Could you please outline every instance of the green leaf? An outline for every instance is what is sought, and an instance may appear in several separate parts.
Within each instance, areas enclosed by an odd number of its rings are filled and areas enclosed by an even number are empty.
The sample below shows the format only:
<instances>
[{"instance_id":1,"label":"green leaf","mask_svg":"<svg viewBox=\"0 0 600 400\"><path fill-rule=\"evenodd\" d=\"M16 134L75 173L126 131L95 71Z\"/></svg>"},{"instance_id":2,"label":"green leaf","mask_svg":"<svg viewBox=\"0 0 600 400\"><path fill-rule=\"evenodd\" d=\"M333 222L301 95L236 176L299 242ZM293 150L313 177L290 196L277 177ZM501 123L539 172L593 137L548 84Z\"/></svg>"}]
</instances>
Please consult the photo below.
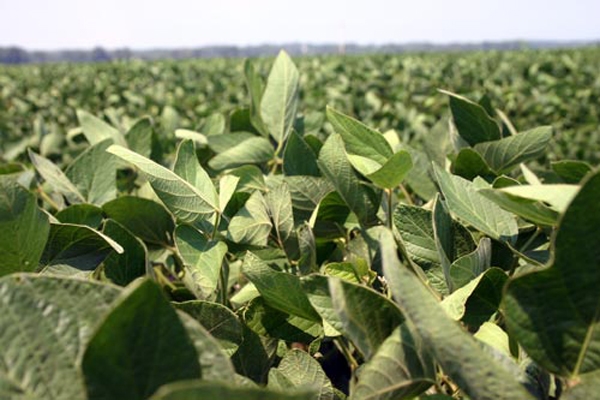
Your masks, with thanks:
<instances>
[{"instance_id":1,"label":"green leaf","mask_svg":"<svg viewBox=\"0 0 600 400\"><path fill-rule=\"evenodd\" d=\"M267 304L274 308L283 312L298 316L308 320L320 322L321 318L311 305L306 295L303 291L298 277L288 273L274 270L252 253L248 252L245 257L242 269L243 274L254 284Z\"/></svg>"},{"instance_id":2,"label":"green leaf","mask_svg":"<svg viewBox=\"0 0 600 400\"><path fill-rule=\"evenodd\" d=\"M235 373L232 363L227 353L221 347L218 341L213 337L209 333L197 320L184 312L178 310L177 314L196 351L199 364L203 379L214 381L228 382Z\"/></svg>"},{"instance_id":3,"label":"green leaf","mask_svg":"<svg viewBox=\"0 0 600 400\"><path fill-rule=\"evenodd\" d=\"M128 230L116 221L109 219L104 226L103 233L117 242L124 250L122 254L115 252L111 252L103 263L105 276L116 284L122 286L126 286L135 279L145 275L150 268L146 247L141 240L136 237Z\"/></svg>"},{"instance_id":4,"label":"green leaf","mask_svg":"<svg viewBox=\"0 0 600 400\"><path fill-rule=\"evenodd\" d=\"M355 213L361 222L366 225L373 224L376 219L376 214L379 207L379 199L380 195L365 185L361 183L349 162L344 151L343 142L339 135L333 134L327 140L323 146L319 155L318 164L324 175L328 178L351 211Z\"/></svg>"},{"instance_id":5,"label":"green leaf","mask_svg":"<svg viewBox=\"0 0 600 400\"><path fill-rule=\"evenodd\" d=\"M35 196L13 180L6 177L0 177L0 254L0 276L20 271L29 272L36 270L48 237L50 226L47 215L38 208Z\"/></svg>"},{"instance_id":6,"label":"green leaf","mask_svg":"<svg viewBox=\"0 0 600 400\"><path fill-rule=\"evenodd\" d=\"M553 241L554 257L550 267L538 272L533 272L511 280L507 285L504 301L506 320L510 331L523 347L529 356L549 371L562 376L573 377L600 369L600 294L598 290L600 283L600 247L595 239L600 233L600 204L598 200L600 193L600 173L596 172L586 180L559 223L558 231Z\"/></svg>"},{"instance_id":7,"label":"green leaf","mask_svg":"<svg viewBox=\"0 0 600 400\"><path fill-rule=\"evenodd\" d=\"M153 131L152 120L148 117L144 117L139 120L130 128L125 137L129 148L133 151L145 157L150 157L152 149L152 139Z\"/></svg>"},{"instance_id":8,"label":"green leaf","mask_svg":"<svg viewBox=\"0 0 600 400\"><path fill-rule=\"evenodd\" d=\"M117 243L109 237L85 225L54 223L51 225L46 246L40 260L41 266L67 265L82 270L93 270L112 252L123 253L124 249Z\"/></svg>"},{"instance_id":9,"label":"green leaf","mask_svg":"<svg viewBox=\"0 0 600 400\"><path fill-rule=\"evenodd\" d=\"M317 163L317 158L315 153L312 149L306 142L303 137L294 130L292 130L286 145L283 157L283 173L287 176L320 176L320 172Z\"/></svg>"},{"instance_id":10,"label":"green leaf","mask_svg":"<svg viewBox=\"0 0 600 400\"><path fill-rule=\"evenodd\" d=\"M333 125L334 129L341 137L347 153L351 156L359 156L353 158L349 157L350 161L355 168L364 175L368 175L374 172L386 164L393 154L393 151L382 134L368 127L362 123L329 107L328 106L326 113L328 121Z\"/></svg>"},{"instance_id":11,"label":"green leaf","mask_svg":"<svg viewBox=\"0 0 600 400\"><path fill-rule=\"evenodd\" d=\"M260 115L269 133L274 140L281 145L286 140L294 122L298 105L299 85L299 74L297 68L286 52L282 50L277 57L273 65L267 81L263 96L260 102Z\"/></svg>"},{"instance_id":12,"label":"green leaf","mask_svg":"<svg viewBox=\"0 0 600 400\"><path fill-rule=\"evenodd\" d=\"M562 160L560 161L552 162L551 164L552 170L562 178L566 183L575 184L579 183L593 168L587 163L583 161L575 160Z\"/></svg>"},{"instance_id":13,"label":"green leaf","mask_svg":"<svg viewBox=\"0 0 600 400\"><path fill-rule=\"evenodd\" d=\"M268 212L268 208L265 200L261 192L256 191L249 198L244 206L230 221L227 234L229 239L236 243L249 244L260 246L266 246L272 226Z\"/></svg>"},{"instance_id":14,"label":"green leaf","mask_svg":"<svg viewBox=\"0 0 600 400\"><path fill-rule=\"evenodd\" d=\"M486 161L489 166L498 173L502 173L523 162L536 159L542 156L552 136L552 127L548 126L543 126L526 131L521 133L498 140L476 144L474 148Z\"/></svg>"},{"instance_id":15,"label":"green leaf","mask_svg":"<svg viewBox=\"0 0 600 400\"><path fill-rule=\"evenodd\" d=\"M227 205L231 199L235 192L239 182L240 178L236 176L230 175L223 175L219 181L219 205L221 210L225 210Z\"/></svg>"},{"instance_id":16,"label":"green leaf","mask_svg":"<svg viewBox=\"0 0 600 400\"><path fill-rule=\"evenodd\" d=\"M472 183L462 178L450 174L434 164L434 169L437 180L449 208L452 213L465 222L482 232L497 240L507 242L511 244L515 242L518 232L518 228L515 219L513 215L503 210L497 205L479 194Z\"/></svg>"},{"instance_id":17,"label":"green leaf","mask_svg":"<svg viewBox=\"0 0 600 400\"><path fill-rule=\"evenodd\" d=\"M564 213L567 208L579 190L579 185L557 184L541 184L539 185L523 185L506 187L498 190L517 197L544 202L548 204L550 208L559 213Z\"/></svg>"},{"instance_id":18,"label":"green leaf","mask_svg":"<svg viewBox=\"0 0 600 400\"><path fill-rule=\"evenodd\" d=\"M269 132L262 119L261 114L261 103L264 91L265 84L263 79L255 69L253 62L247 58L244 63L244 72L246 80L246 84L250 97L250 108L249 110L250 120L255 129L265 137L269 137Z\"/></svg>"},{"instance_id":19,"label":"green leaf","mask_svg":"<svg viewBox=\"0 0 600 400\"><path fill-rule=\"evenodd\" d=\"M306 390L308 387L316 392L312 399L325 400L332 400L336 399L335 391L331 382L323 370L319 362L312 357L306 352L295 349L290 351L284 356L276 370L271 370L269 377L271 378L272 373L275 371L284 377L286 382L292 385L285 387L272 384L270 378L268 387L284 391L292 391L295 389L301 389Z\"/></svg>"},{"instance_id":20,"label":"green leaf","mask_svg":"<svg viewBox=\"0 0 600 400\"><path fill-rule=\"evenodd\" d=\"M187 288L200 299L204 300L208 299L212 300L216 297L216 292L221 274L222 264L227 251L227 246L224 242L208 240L205 236L195 229L186 225L179 225L175 231L175 242L178 251L184 262L184 270L185 274L183 281Z\"/></svg>"},{"instance_id":21,"label":"green leaf","mask_svg":"<svg viewBox=\"0 0 600 400\"><path fill-rule=\"evenodd\" d=\"M489 319L498 309L502 296L502 289L508 277L505 272L497 268L491 268L480 274L474 279L467 284L461 287L443 300L441 304L451 318L455 320L462 320L472 328L477 327Z\"/></svg>"},{"instance_id":22,"label":"green leaf","mask_svg":"<svg viewBox=\"0 0 600 400\"><path fill-rule=\"evenodd\" d=\"M264 383L269 369L270 368L277 349L277 340L269 338L260 337L245 325L242 325L243 331L243 339L237 351L231 358L237 372L249 378L258 383Z\"/></svg>"},{"instance_id":23,"label":"green leaf","mask_svg":"<svg viewBox=\"0 0 600 400\"><path fill-rule=\"evenodd\" d=\"M85 198L74 185L60 168L49 160L37 154L30 150L28 150L29 157L33 165L37 171L54 190L65 197L70 203L80 203L85 202Z\"/></svg>"},{"instance_id":24,"label":"green leaf","mask_svg":"<svg viewBox=\"0 0 600 400\"><path fill-rule=\"evenodd\" d=\"M217 135L213 135L206 138L209 147L213 152L218 153L222 153L228 150L249 139L255 138L258 136L249 132L233 132L229 133Z\"/></svg>"},{"instance_id":25,"label":"green leaf","mask_svg":"<svg viewBox=\"0 0 600 400\"><path fill-rule=\"evenodd\" d=\"M315 396L313 392L304 391L300 392L280 391L269 390L262 388L232 386L225 383L202 381L197 381L177 382L177 383L166 385L159 389L155 395L150 398L150 400L179 400L202 399L224 399L247 400L314 400Z\"/></svg>"},{"instance_id":26,"label":"green leaf","mask_svg":"<svg viewBox=\"0 0 600 400\"><path fill-rule=\"evenodd\" d=\"M0 279L0 307L2 311L0 318L0 345L3 361L0 365L0 399L86 399L85 388L77 363L86 346L93 329L109 308L110 303L118 296L120 291L115 287L90 281L24 274L14 274Z\"/></svg>"},{"instance_id":27,"label":"green leaf","mask_svg":"<svg viewBox=\"0 0 600 400\"><path fill-rule=\"evenodd\" d=\"M399 262L391 233L387 233L381 241L383 272L394 298L405 316L415 328L415 332L421 339L425 348L430 352L446 373L469 397L477 399L533 399L512 373L482 349L475 339L448 317L441 306L418 278Z\"/></svg>"},{"instance_id":28,"label":"green leaf","mask_svg":"<svg viewBox=\"0 0 600 400\"><path fill-rule=\"evenodd\" d=\"M103 205L102 209L107 216L121 224L135 235L147 243L156 245L169 246L173 244L173 234L175 227L172 215L160 204L150 200L138 197L128 196L123 196Z\"/></svg>"},{"instance_id":29,"label":"green leaf","mask_svg":"<svg viewBox=\"0 0 600 400\"><path fill-rule=\"evenodd\" d=\"M473 147L479 143L497 140L501 138L501 133L498 125L487 113L483 107L476 103L464 97L441 89L440 92L449 96L449 102L453 120L460 137Z\"/></svg>"},{"instance_id":30,"label":"green leaf","mask_svg":"<svg viewBox=\"0 0 600 400\"><path fill-rule=\"evenodd\" d=\"M156 284L148 280L143 280L128 288L117 301L110 312L93 335L83 355L81 365L85 380L89 399L112 399L145 400L164 384L185 379L200 378L201 373L196 351L175 311L170 305Z\"/></svg>"},{"instance_id":31,"label":"green leaf","mask_svg":"<svg viewBox=\"0 0 600 400\"><path fill-rule=\"evenodd\" d=\"M125 140L119 131L102 120L87 112L80 109L76 111L79 123L88 142L93 145L108 139L112 139L114 144L125 146Z\"/></svg>"},{"instance_id":32,"label":"green leaf","mask_svg":"<svg viewBox=\"0 0 600 400\"><path fill-rule=\"evenodd\" d=\"M329 278L322 275L312 274L302 278L301 282L302 288L309 301L313 307L321 317L323 321L324 332L325 336L333 337L340 336L344 326L342 320L333 306L333 301L330 293L329 284Z\"/></svg>"},{"instance_id":33,"label":"green leaf","mask_svg":"<svg viewBox=\"0 0 600 400\"><path fill-rule=\"evenodd\" d=\"M203 169L198 161L193 141L189 140L184 140L178 146L176 158L173 170L177 175L189 183L200 193L204 194L203 198L214 210L219 210L219 199L215 188L207 172Z\"/></svg>"},{"instance_id":34,"label":"green leaf","mask_svg":"<svg viewBox=\"0 0 600 400\"><path fill-rule=\"evenodd\" d=\"M499 189L485 188L478 190L478 192L504 209L536 224L550 226L557 226L559 214L555 211L546 206L540 202L533 200L520 197L509 194Z\"/></svg>"},{"instance_id":35,"label":"green leaf","mask_svg":"<svg viewBox=\"0 0 600 400\"><path fill-rule=\"evenodd\" d=\"M350 283L330 276L328 279L333 307L342 323L342 330L352 341L367 360L372 358L386 338L404 321L402 314L393 302L378 293L367 287Z\"/></svg>"},{"instance_id":36,"label":"green leaf","mask_svg":"<svg viewBox=\"0 0 600 400\"><path fill-rule=\"evenodd\" d=\"M302 343L309 344L322 334L322 328L320 323L280 311L266 304L262 297L258 297L251 301L243 313L244 321L248 327L261 336L274 338L284 340L290 343L298 342Z\"/></svg>"},{"instance_id":37,"label":"green leaf","mask_svg":"<svg viewBox=\"0 0 600 400\"><path fill-rule=\"evenodd\" d=\"M468 180L472 180L478 176L486 177L494 177L496 174L491 170L489 166L479 153L477 153L473 148L462 148L458 154L452 164L452 169L453 173Z\"/></svg>"},{"instance_id":38,"label":"green leaf","mask_svg":"<svg viewBox=\"0 0 600 400\"><path fill-rule=\"evenodd\" d=\"M92 228L97 229L100 225L102 223L103 217L102 209L94 205L83 203L82 203L69 206L56 213L55 216L60 222L73 224L86 225Z\"/></svg>"},{"instance_id":39,"label":"green leaf","mask_svg":"<svg viewBox=\"0 0 600 400\"><path fill-rule=\"evenodd\" d=\"M406 324L402 324L386 339L372 359L362 366L358 375L358 381L351 392L351 399L370 399L375 400L411 398L422 393L435 383L435 369L432 357L426 352L420 339L411 333Z\"/></svg>"},{"instance_id":40,"label":"green leaf","mask_svg":"<svg viewBox=\"0 0 600 400\"><path fill-rule=\"evenodd\" d=\"M203 219L219 210L216 204L216 200L211 193L203 193L194 186L173 172L149 159L122 147L113 145L109 147L107 151L136 166L144 175L149 181L152 187L158 196L176 217L185 222L192 222L199 218Z\"/></svg>"},{"instance_id":41,"label":"green leaf","mask_svg":"<svg viewBox=\"0 0 600 400\"><path fill-rule=\"evenodd\" d=\"M231 147L223 152L218 154L210 160L208 164L212 169L220 171L226 169L233 168L250 164L260 164L271 160L274 156L274 149L268 139L261 137L252 137Z\"/></svg>"},{"instance_id":42,"label":"green leaf","mask_svg":"<svg viewBox=\"0 0 600 400\"><path fill-rule=\"evenodd\" d=\"M218 340L220 345L228 355L232 355L236 351L243 340L243 330L242 325L235 314L226 307L220 304L206 301L197 301L196 300L172 304L177 308L190 316L203 326L210 334Z\"/></svg>"},{"instance_id":43,"label":"green leaf","mask_svg":"<svg viewBox=\"0 0 600 400\"><path fill-rule=\"evenodd\" d=\"M208 138L204 134L194 131L186 129L177 129L175 132L175 137L182 140L191 140L196 145L202 148L208 146Z\"/></svg>"},{"instance_id":44,"label":"green leaf","mask_svg":"<svg viewBox=\"0 0 600 400\"><path fill-rule=\"evenodd\" d=\"M284 178L288 186L292 200L293 206L296 209L312 212L325 196L336 189L328 179L318 177L306 176L288 176Z\"/></svg>"},{"instance_id":45,"label":"green leaf","mask_svg":"<svg viewBox=\"0 0 600 400\"><path fill-rule=\"evenodd\" d=\"M391 156L385 164L378 170L366 176L369 180L379 187L386 189L392 189L398 186L404 179L413 166L411 155L406 151L399 151Z\"/></svg>"},{"instance_id":46,"label":"green leaf","mask_svg":"<svg viewBox=\"0 0 600 400\"><path fill-rule=\"evenodd\" d=\"M116 158L105 151L112 144L112 140L105 140L95 144L88 148L75 159L69 166L65 172L65 174L74 185L85 200L87 202L100 206L106 202L116 198L117 194L116 180L117 166Z\"/></svg>"},{"instance_id":47,"label":"green leaf","mask_svg":"<svg viewBox=\"0 0 600 400\"><path fill-rule=\"evenodd\" d=\"M491 266L492 246L489 238L482 238L479 243L478 247L471 253L465 255L455 260L449 267L449 274L452 284L453 289L460 288L481 274Z\"/></svg>"},{"instance_id":48,"label":"green leaf","mask_svg":"<svg viewBox=\"0 0 600 400\"><path fill-rule=\"evenodd\" d=\"M269 191L266 196L266 200L271 217L277 236L278 241L284 248L289 257L295 257L298 250L298 243L294 226L294 219L292 207L292 202L290 192L285 182Z\"/></svg>"}]
</instances>

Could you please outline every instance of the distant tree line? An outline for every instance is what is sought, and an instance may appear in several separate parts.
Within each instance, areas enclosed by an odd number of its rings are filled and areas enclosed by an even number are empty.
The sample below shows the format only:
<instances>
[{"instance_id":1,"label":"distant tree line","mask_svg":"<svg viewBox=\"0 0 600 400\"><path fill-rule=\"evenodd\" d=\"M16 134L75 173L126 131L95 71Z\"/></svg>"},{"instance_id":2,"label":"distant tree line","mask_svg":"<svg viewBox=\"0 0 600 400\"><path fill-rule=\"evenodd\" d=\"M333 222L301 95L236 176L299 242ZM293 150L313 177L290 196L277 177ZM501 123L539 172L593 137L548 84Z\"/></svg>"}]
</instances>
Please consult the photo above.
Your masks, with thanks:
<instances>
[{"instance_id":1,"label":"distant tree line","mask_svg":"<svg viewBox=\"0 0 600 400\"><path fill-rule=\"evenodd\" d=\"M211 46L188 49L170 49L132 50L127 48L114 50L109 50L99 47L88 50L29 51L19 47L0 47L0 63L13 64L56 62L99 62L126 59L139 59L146 60L169 59L215 58L274 56L282 49L295 56L306 55L380 53L452 51L506 50L574 47L591 46L600 46L600 41L574 42L542 41L506 41L501 42L461 43L443 45L426 43L392 44L381 45L331 44L316 45L295 43L280 45L264 45L243 47L233 46Z\"/></svg>"}]
</instances>

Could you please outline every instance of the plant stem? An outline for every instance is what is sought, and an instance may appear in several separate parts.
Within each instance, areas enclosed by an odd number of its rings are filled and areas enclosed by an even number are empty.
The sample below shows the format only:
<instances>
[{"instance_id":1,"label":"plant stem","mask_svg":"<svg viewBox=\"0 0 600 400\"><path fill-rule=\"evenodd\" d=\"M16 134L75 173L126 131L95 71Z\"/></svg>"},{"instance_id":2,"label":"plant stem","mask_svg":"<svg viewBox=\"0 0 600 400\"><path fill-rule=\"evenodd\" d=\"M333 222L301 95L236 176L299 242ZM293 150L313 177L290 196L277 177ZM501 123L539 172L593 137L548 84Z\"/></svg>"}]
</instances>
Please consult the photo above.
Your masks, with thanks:
<instances>
[{"instance_id":1,"label":"plant stem","mask_svg":"<svg viewBox=\"0 0 600 400\"><path fill-rule=\"evenodd\" d=\"M337 338L335 340L334 338L334 343L338 349L344 356L347 360L350 366L352 373L354 373L359 366L359 364L352 354L346 343L345 343L343 339Z\"/></svg>"},{"instance_id":2,"label":"plant stem","mask_svg":"<svg viewBox=\"0 0 600 400\"><path fill-rule=\"evenodd\" d=\"M393 227L393 222L392 201L392 197L393 193L392 189L384 189L387 199L387 218L388 228L391 230Z\"/></svg>"},{"instance_id":3,"label":"plant stem","mask_svg":"<svg viewBox=\"0 0 600 400\"><path fill-rule=\"evenodd\" d=\"M406 188L403 184L400 184L399 187L401 190L409 205L414 205L414 202L412 198Z\"/></svg>"}]
</instances>

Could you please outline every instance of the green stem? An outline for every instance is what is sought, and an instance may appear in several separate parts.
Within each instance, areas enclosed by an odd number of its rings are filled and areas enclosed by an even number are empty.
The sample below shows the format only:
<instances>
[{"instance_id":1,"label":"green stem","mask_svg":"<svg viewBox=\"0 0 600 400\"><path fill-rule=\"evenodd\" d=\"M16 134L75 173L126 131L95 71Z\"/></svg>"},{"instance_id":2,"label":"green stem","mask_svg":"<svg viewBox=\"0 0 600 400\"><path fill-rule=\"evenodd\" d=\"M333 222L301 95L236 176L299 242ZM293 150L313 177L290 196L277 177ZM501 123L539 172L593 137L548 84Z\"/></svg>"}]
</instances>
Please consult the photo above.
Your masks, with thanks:
<instances>
[{"instance_id":1,"label":"green stem","mask_svg":"<svg viewBox=\"0 0 600 400\"><path fill-rule=\"evenodd\" d=\"M58 211L60 210L60 208L54 201L51 197L40 188L38 188L38 192L43 201L44 201L50 205L53 208Z\"/></svg>"},{"instance_id":2,"label":"green stem","mask_svg":"<svg viewBox=\"0 0 600 400\"><path fill-rule=\"evenodd\" d=\"M385 193L387 198L387 221L389 229L392 230L393 228L393 217L392 204L393 200L392 197L393 193L392 189L385 189Z\"/></svg>"},{"instance_id":3,"label":"green stem","mask_svg":"<svg viewBox=\"0 0 600 400\"><path fill-rule=\"evenodd\" d=\"M352 372L353 374L355 370L359 368L359 364L352 354L352 353L345 342L344 342L343 338L337 338L333 340L335 344L338 349L344 356L348 362L350 366Z\"/></svg>"},{"instance_id":4,"label":"green stem","mask_svg":"<svg viewBox=\"0 0 600 400\"><path fill-rule=\"evenodd\" d=\"M220 213L216 213L215 223L214 226L213 231L211 235L212 240L215 240L218 232L218 227L220 223L220 219L221 215Z\"/></svg>"},{"instance_id":5,"label":"green stem","mask_svg":"<svg viewBox=\"0 0 600 400\"><path fill-rule=\"evenodd\" d=\"M402 184L400 184L399 187L403 194L409 205L414 205L414 202L410 194L407 190L405 186Z\"/></svg>"}]
</instances>

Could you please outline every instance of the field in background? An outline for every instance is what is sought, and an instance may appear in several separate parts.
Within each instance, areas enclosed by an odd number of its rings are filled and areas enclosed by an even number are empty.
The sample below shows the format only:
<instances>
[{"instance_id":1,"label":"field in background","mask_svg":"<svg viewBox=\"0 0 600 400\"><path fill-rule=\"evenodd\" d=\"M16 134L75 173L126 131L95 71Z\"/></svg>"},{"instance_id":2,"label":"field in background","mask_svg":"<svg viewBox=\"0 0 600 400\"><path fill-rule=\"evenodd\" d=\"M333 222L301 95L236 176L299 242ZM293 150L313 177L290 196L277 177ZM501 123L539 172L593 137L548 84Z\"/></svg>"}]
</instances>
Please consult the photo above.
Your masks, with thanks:
<instances>
[{"instance_id":1,"label":"field in background","mask_svg":"<svg viewBox=\"0 0 600 400\"><path fill-rule=\"evenodd\" d=\"M401 140L417 144L425 140L433 127L445 129L448 115L447 98L436 90L446 89L476 100L487 95L490 107L501 109L518 129L550 124L556 131L548 159L582 159L594 164L600 161L600 78L597 73L600 60L600 48L584 49L499 52L452 53L299 58L295 60L301 73L299 111L312 121L324 120L325 105L330 105L382 131L396 130ZM208 60L143 62L137 61L90 64L55 64L12 67L0 66L0 154L7 161L22 159L26 147L40 148L44 155L57 159L65 155L65 141L69 140L78 126L75 110L82 109L100 116L123 131L127 131L138 118L148 115L154 119L159 137L169 143L175 128L200 129L207 118L216 113L226 116L237 107L248 107L249 99L245 85L242 59L215 59ZM263 59L256 64L266 77L271 60Z\"/></svg>"}]
</instances>

